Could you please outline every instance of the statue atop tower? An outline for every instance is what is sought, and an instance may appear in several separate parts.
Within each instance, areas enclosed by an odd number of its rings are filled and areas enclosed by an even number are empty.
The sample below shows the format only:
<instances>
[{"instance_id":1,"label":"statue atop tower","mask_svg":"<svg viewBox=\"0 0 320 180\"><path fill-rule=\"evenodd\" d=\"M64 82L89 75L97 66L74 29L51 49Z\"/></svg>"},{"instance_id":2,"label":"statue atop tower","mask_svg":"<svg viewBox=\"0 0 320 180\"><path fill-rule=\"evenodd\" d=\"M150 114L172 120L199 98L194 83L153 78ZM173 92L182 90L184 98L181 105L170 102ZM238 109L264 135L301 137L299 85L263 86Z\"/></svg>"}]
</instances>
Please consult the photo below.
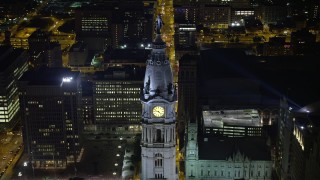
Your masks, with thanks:
<instances>
[{"instance_id":1,"label":"statue atop tower","mask_svg":"<svg viewBox=\"0 0 320 180\"><path fill-rule=\"evenodd\" d=\"M156 24L155 31L156 29L156 34L161 34L161 32L160 32L162 27L164 24L162 20L161 15L159 14L156 19Z\"/></svg>"}]
</instances>

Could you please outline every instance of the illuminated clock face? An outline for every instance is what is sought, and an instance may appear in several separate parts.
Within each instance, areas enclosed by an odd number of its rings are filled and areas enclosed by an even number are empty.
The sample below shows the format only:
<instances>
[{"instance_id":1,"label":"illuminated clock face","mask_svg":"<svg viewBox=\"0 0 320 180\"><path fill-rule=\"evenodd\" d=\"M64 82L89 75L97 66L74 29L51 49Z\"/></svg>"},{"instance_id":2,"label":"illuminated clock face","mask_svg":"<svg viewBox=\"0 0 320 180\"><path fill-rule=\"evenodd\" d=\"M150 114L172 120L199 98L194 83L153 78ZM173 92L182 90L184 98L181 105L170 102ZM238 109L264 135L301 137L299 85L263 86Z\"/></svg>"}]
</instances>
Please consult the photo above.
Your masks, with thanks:
<instances>
[{"instance_id":1,"label":"illuminated clock face","mask_svg":"<svg viewBox=\"0 0 320 180\"><path fill-rule=\"evenodd\" d=\"M164 107L160 106L155 106L152 111L153 115L156 117L163 117L165 112L165 111Z\"/></svg>"}]
</instances>

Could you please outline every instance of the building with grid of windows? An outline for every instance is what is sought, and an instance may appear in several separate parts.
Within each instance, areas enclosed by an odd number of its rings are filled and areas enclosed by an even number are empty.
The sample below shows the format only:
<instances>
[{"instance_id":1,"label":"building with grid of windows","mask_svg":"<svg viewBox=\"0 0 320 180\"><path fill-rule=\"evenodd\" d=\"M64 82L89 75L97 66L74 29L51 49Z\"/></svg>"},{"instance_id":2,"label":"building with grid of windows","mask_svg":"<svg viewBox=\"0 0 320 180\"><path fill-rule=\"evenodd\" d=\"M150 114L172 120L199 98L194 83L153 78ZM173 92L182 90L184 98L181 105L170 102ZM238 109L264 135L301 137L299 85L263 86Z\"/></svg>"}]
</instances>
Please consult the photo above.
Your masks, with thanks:
<instances>
[{"instance_id":1,"label":"building with grid of windows","mask_svg":"<svg viewBox=\"0 0 320 180\"><path fill-rule=\"evenodd\" d=\"M18 80L20 106L22 114L23 134L23 141L25 146L25 150L33 163L33 167L41 169L66 168L66 166L80 160L81 147L79 137L82 127L80 112L81 92L80 73L71 71L65 68L42 68L40 69L27 72Z\"/></svg>"},{"instance_id":2,"label":"building with grid of windows","mask_svg":"<svg viewBox=\"0 0 320 180\"><path fill-rule=\"evenodd\" d=\"M17 87L17 81L28 68L27 62L28 56L25 50L21 49L15 49L11 47L7 46L1 46L0 49L0 108L0 131L11 128L17 123L18 119L19 103Z\"/></svg>"},{"instance_id":3,"label":"building with grid of windows","mask_svg":"<svg viewBox=\"0 0 320 180\"><path fill-rule=\"evenodd\" d=\"M231 7L229 6L219 5L209 4L205 4L199 7L199 21L201 25L202 23L205 27L216 28L228 28L229 23L230 25L231 11Z\"/></svg>"},{"instance_id":4,"label":"building with grid of windows","mask_svg":"<svg viewBox=\"0 0 320 180\"><path fill-rule=\"evenodd\" d=\"M153 4L152 2L144 3L141 1L105 1L103 2L98 2L86 5L76 10L75 17L75 29L78 39L88 43L89 52L90 50L98 51L103 51L106 47L119 48L125 46L133 46L140 45L142 43L150 43L152 36Z\"/></svg>"},{"instance_id":5,"label":"building with grid of windows","mask_svg":"<svg viewBox=\"0 0 320 180\"><path fill-rule=\"evenodd\" d=\"M93 76L93 93L94 115L95 119L94 121L96 125L96 130L106 132L126 132L131 133L140 132L140 125L141 113L142 109L140 103L140 90L143 85L144 68L138 67L128 66L118 68L110 68L103 72L96 72Z\"/></svg>"}]
</instances>

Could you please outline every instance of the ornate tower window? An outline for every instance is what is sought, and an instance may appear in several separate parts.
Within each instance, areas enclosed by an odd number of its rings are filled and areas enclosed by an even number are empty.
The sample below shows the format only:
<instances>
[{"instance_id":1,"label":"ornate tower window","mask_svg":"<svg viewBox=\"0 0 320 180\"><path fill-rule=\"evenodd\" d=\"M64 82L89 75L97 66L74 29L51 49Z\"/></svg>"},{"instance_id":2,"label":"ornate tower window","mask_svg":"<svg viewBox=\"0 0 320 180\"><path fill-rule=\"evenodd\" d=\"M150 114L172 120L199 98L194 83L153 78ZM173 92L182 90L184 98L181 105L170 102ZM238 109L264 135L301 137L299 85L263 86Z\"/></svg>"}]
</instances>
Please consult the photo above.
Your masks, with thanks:
<instances>
[{"instance_id":1,"label":"ornate tower window","mask_svg":"<svg viewBox=\"0 0 320 180\"><path fill-rule=\"evenodd\" d=\"M158 143L162 143L163 142L162 133L161 129L157 129L156 132L156 142Z\"/></svg>"},{"instance_id":2,"label":"ornate tower window","mask_svg":"<svg viewBox=\"0 0 320 180\"><path fill-rule=\"evenodd\" d=\"M159 153L158 152L155 156L155 167L163 167L163 158L161 154Z\"/></svg>"}]
</instances>

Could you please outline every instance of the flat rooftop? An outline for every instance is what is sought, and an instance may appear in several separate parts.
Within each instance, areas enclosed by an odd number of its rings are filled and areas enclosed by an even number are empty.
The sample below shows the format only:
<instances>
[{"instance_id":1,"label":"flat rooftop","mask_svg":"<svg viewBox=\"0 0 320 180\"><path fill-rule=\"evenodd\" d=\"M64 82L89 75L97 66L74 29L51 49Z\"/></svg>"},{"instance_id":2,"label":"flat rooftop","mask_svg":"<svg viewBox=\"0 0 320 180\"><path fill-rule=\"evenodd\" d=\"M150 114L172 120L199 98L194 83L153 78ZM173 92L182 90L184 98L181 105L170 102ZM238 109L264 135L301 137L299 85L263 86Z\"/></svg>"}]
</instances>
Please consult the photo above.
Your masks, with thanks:
<instances>
[{"instance_id":1,"label":"flat rooftop","mask_svg":"<svg viewBox=\"0 0 320 180\"><path fill-rule=\"evenodd\" d=\"M254 109L243 109L241 110L224 110L206 111L202 111L202 114L204 123L204 127L214 127L221 128L225 125L238 126L249 126L258 127L262 126L261 122L260 121L260 117L258 111Z\"/></svg>"},{"instance_id":2,"label":"flat rooftop","mask_svg":"<svg viewBox=\"0 0 320 180\"><path fill-rule=\"evenodd\" d=\"M22 77L18 80L21 81L28 81L28 85L46 85L51 86L61 85L62 82L65 77L71 77L74 79L76 79L79 75L80 77L80 73L76 71L71 71L70 69L66 68L48 68L44 67L36 70L30 70L24 73Z\"/></svg>"},{"instance_id":3,"label":"flat rooftop","mask_svg":"<svg viewBox=\"0 0 320 180\"><path fill-rule=\"evenodd\" d=\"M263 104L267 105L266 100L270 101L277 106L280 98L287 95L290 106L294 109L299 109L304 106L317 101L320 99L320 88L317 84L320 71L320 62L316 56L272 56L268 57L260 56L247 56L244 49L237 49L227 48L221 49L218 48L200 51L201 58L198 64L199 99L203 99L208 102L209 97L216 94L211 92L219 91L220 102L211 104L221 104L224 100L231 105L235 105L239 103L248 101L252 104ZM256 97L245 97L247 93L254 92L258 93ZM238 80L234 81L233 79L247 79L252 81L253 83ZM236 97L243 97L238 102ZM220 85L230 88L220 88ZM277 99L276 104L272 102Z\"/></svg>"}]
</instances>

